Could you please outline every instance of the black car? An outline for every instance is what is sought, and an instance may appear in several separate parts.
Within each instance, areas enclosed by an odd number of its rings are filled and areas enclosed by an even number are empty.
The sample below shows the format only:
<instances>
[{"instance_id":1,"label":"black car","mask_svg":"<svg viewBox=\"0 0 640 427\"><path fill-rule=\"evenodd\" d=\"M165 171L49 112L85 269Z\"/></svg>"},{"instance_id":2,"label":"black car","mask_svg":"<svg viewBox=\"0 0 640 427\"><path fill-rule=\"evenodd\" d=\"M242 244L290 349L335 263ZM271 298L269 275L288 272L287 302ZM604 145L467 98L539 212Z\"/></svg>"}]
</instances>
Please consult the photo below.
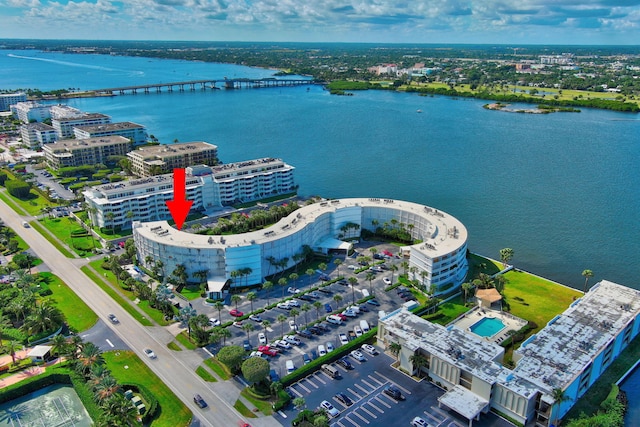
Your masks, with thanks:
<instances>
[{"instance_id":1,"label":"black car","mask_svg":"<svg viewBox=\"0 0 640 427\"><path fill-rule=\"evenodd\" d=\"M207 404L204 400L199 394L195 394L193 398L194 403L195 403L201 408L205 408L208 406Z\"/></svg>"},{"instance_id":2,"label":"black car","mask_svg":"<svg viewBox=\"0 0 640 427\"><path fill-rule=\"evenodd\" d=\"M375 259L381 260L385 258L384 257L382 254L376 253L373 256L374 260Z\"/></svg>"},{"instance_id":3,"label":"black car","mask_svg":"<svg viewBox=\"0 0 640 427\"><path fill-rule=\"evenodd\" d=\"M370 310L364 305L360 305L359 308L361 311L365 312L369 312Z\"/></svg>"},{"instance_id":4,"label":"black car","mask_svg":"<svg viewBox=\"0 0 640 427\"><path fill-rule=\"evenodd\" d=\"M341 280L337 283L343 286L348 286L348 282L347 281L343 279L344 280Z\"/></svg>"},{"instance_id":5,"label":"black car","mask_svg":"<svg viewBox=\"0 0 640 427\"><path fill-rule=\"evenodd\" d=\"M119 322L119 321L115 315L110 313L108 316L109 320L114 324L118 324Z\"/></svg>"},{"instance_id":6,"label":"black car","mask_svg":"<svg viewBox=\"0 0 640 427\"><path fill-rule=\"evenodd\" d=\"M306 338L312 338L312 334L311 333L308 329L303 329L305 330L300 330L296 332L299 335Z\"/></svg>"},{"instance_id":7,"label":"black car","mask_svg":"<svg viewBox=\"0 0 640 427\"><path fill-rule=\"evenodd\" d=\"M346 369L349 370L353 369L353 365L345 358L347 357L344 357L337 360L336 363Z\"/></svg>"},{"instance_id":8,"label":"black car","mask_svg":"<svg viewBox=\"0 0 640 427\"><path fill-rule=\"evenodd\" d=\"M316 326L312 326L307 329L313 334L316 335L320 335L324 332L321 329Z\"/></svg>"},{"instance_id":9,"label":"black car","mask_svg":"<svg viewBox=\"0 0 640 427\"><path fill-rule=\"evenodd\" d=\"M243 348L245 351L249 351L253 348L252 347L250 343L249 340L244 340L243 343Z\"/></svg>"},{"instance_id":10,"label":"black car","mask_svg":"<svg viewBox=\"0 0 640 427\"><path fill-rule=\"evenodd\" d=\"M309 301L313 301L315 300L311 297L307 295L303 295L296 297L301 300Z\"/></svg>"},{"instance_id":11,"label":"black car","mask_svg":"<svg viewBox=\"0 0 640 427\"><path fill-rule=\"evenodd\" d=\"M351 406L353 403L351 399L343 393L337 393L335 396L337 400L338 400L347 406Z\"/></svg>"},{"instance_id":12,"label":"black car","mask_svg":"<svg viewBox=\"0 0 640 427\"><path fill-rule=\"evenodd\" d=\"M404 397L398 388L392 385L389 385L383 389L383 393L384 393L396 400L404 400Z\"/></svg>"},{"instance_id":13,"label":"black car","mask_svg":"<svg viewBox=\"0 0 640 427\"><path fill-rule=\"evenodd\" d=\"M330 290L325 288L321 288L319 289L318 290L318 291L324 293L328 295L331 295L333 292Z\"/></svg>"},{"instance_id":14,"label":"black car","mask_svg":"<svg viewBox=\"0 0 640 427\"><path fill-rule=\"evenodd\" d=\"M324 332L329 332L330 330L330 328L326 325L322 323L318 323L320 324L315 325L315 327L323 331Z\"/></svg>"}]
</instances>

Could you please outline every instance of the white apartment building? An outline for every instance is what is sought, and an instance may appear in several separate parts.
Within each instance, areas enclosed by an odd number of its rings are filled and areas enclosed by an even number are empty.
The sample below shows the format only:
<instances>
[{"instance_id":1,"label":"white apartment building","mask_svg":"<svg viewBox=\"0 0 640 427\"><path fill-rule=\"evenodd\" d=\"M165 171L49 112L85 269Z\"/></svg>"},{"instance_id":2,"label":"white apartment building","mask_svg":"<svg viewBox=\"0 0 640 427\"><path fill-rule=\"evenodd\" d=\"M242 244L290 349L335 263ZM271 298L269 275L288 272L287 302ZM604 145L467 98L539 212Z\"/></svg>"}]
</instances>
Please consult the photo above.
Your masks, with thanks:
<instances>
[{"instance_id":1,"label":"white apartment building","mask_svg":"<svg viewBox=\"0 0 640 427\"><path fill-rule=\"evenodd\" d=\"M212 166L218 163L217 152L217 146L206 142L187 142L170 144L140 147L135 150L128 153L127 156L131 162L131 169L134 174L141 177L155 175L172 172L174 168L184 168L196 165L205 165Z\"/></svg>"},{"instance_id":2,"label":"white apartment building","mask_svg":"<svg viewBox=\"0 0 640 427\"><path fill-rule=\"evenodd\" d=\"M537 427L547 427L564 416L575 403L640 332L640 291L603 280L561 314L552 319L541 331L527 339L514 353L515 369L508 369L501 365L504 347L453 325L442 326L426 321L403 308L380 317L377 336L387 347L393 342L401 345L399 356L400 368L414 375L418 374L410 356L422 355L428 363L422 369L424 375L447 392L438 399L439 403L459 413L472 421L493 408L523 424L533 423ZM554 389L563 390L568 400L555 403L552 397Z\"/></svg>"},{"instance_id":3,"label":"white apartment building","mask_svg":"<svg viewBox=\"0 0 640 427\"><path fill-rule=\"evenodd\" d=\"M79 118L87 114L82 111L73 107L63 104L56 105L50 106L50 112L52 119L71 118Z\"/></svg>"},{"instance_id":4,"label":"white apartment building","mask_svg":"<svg viewBox=\"0 0 640 427\"><path fill-rule=\"evenodd\" d=\"M20 92L18 93L4 93L0 94L0 111L10 111L10 106L16 104L20 102L27 102L27 97L26 93Z\"/></svg>"},{"instance_id":5,"label":"white apartment building","mask_svg":"<svg viewBox=\"0 0 640 427\"><path fill-rule=\"evenodd\" d=\"M411 258L451 258L467 251L467 230L458 220L447 214L437 217L432 214L435 210L422 205L404 201L375 199L354 198L325 201L304 206L266 229L234 235L214 236L199 235L176 230L165 221L147 222L134 222L133 233L139 263L148 268L152 268L154 260L163 260L165 272L171 272L179 265L184 265L190 278L195 272L207 270L210 296L214 297L225 287L229 286L233 271L248 268L252 271L241 281L241 285L262 283L265 277L294 265L296 257L307 245L315 251L326 253L330 250L346 250L352 245L342 240L345 226L357 224L357 235L363 228L374 230L374 223L393 220L414 227L408 227L413 238L433 245L435 249L428 249L422 244L411 245L408 249ZM466 261L457 263L448 279L459 287L464 280L468 267ZM287 266L275 267L268 261L271 257L290 260ZM455 226L459 232L454 235L446 232Z\"/></svg>"},{"instance_id":6,"label":"white apartment building","mask_svg":"<svg viewBox=\"0 0 640 427\"><path fill-rule=\"evenodd\" d=\"M27 124L33 121L40 122L51 117L50 110L50 106L45 105L34 102L20 102L14 105L14 111L18 118L22 123Z\"/></svg>"},{"instance_id":7,"label":"white apartment building","mask_svg":"<svg viewBox=\"0 0 640 427\"><path fill-rule=\"evenodd\" d=\"M84 139L67 139L58 141L54 143L42 145L46 163L53 169L86 165L104 164L109 156L124 156L130 150L131 146L129 139L117 135L113 136Z\"/></svg>"},{"instance_id":8,"label":"white apartment building","mask_svg":"<svg viewBox=\"0 0 640 427\"><path fill-rule=\"evenodd\" d=\"M296 189L293 174L294 168L280 159L266 158L212 167L194 166L186 169L186 198L194 202L190 211L210 211L237 202L247 202L275 195L291 193ZM173 174L164 174L145 178L94 187L84 192L85 201L89 207L93 223L101 227L130 227L133 221L153 221L170 219L171 215L164 202L173 199Z\"/></svg>"},{"instance_id":9,"label":"white apartment building","mask_svg":"<svg viewBox=\"0 0 640 427\"><path fill-rule=\"evenodd\" d=\"M133 145L139 145L147 142L147 133L144 126L130 122L122 122L114 123L106 122L108 123L80 125L75 125L73 128L73 133L76 139L83 139L96 138L117 135L130 139L133 143Z\"/></svg>"},{"instance_id":10,"label":"white apartment building","mask_svg":"<svg viewBox=\"0 0 640 427\"><path fill-rule=\"evenodd\" d=\"M70 117L59 117L55 112L52 116L52 125L56 131L59 139L68 139L74 137L74 128L78 126L86 126L99 125L111 123L111 118L106 115L98 113L83 113L79 115L75 115Z\"/></svg>"},{"instance_id":11,"label":"white apartment building","mask_svg":"<svg viewBox=\"0 0 640 427\"><path fill-rule=\"evenodd\" d=\"M32 149L36 149L40 147L44 144L52 143L56 141L58 137L54 128L46 124L38 122L25 124L20 126L20 130L23 143L28 145Z\"/></svg>"}]
</instances>

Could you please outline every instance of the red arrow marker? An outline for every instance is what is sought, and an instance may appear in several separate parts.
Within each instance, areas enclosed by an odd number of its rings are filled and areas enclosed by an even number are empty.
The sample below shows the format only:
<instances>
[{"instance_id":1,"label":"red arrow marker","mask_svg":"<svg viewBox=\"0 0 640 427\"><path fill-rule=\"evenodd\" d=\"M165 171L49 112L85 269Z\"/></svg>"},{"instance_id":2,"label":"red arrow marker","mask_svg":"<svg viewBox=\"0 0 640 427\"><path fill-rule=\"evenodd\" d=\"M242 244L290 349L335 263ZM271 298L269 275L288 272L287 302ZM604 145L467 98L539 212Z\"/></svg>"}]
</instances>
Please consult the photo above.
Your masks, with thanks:
<instances>
[{"instance_id":1,"label":"red arrow marker","mask_svg":"<svg viewBox=\"0 0 640 427\"><path fill-rule=\"evenodd\" d=\"M178 230L180 230L188 214L193 203L193 201L185 200L186 194L186 185L185 170L176 168L174 171L174 199L165 202L170 212Z\"/></svg>"}]
</instances>

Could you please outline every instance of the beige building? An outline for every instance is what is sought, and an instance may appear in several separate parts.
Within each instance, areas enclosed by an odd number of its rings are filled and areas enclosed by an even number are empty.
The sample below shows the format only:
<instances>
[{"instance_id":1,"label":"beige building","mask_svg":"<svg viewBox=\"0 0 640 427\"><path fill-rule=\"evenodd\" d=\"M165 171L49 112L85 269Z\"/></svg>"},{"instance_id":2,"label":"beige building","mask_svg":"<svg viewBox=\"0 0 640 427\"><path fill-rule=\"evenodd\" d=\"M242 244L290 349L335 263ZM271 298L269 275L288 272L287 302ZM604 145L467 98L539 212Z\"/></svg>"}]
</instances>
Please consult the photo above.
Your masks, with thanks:
<instances>
[{"instance_id":1,"label":"beige building","mask_svg":"<svg viewBox=\"0 0 640 427\"><path fill-rule=\"evenodd\" d=\"M147 134L144 126L130 122L118 122L116 123L110 123L91 125L75 126L73 129L73 133L76 139L85 139L103 137L117 135L130 139L133 143L133 145L138 145L146 143L147 139Z\"/></svg>"},{"instance_id":2,"label":"beige building","mask_svg":"<svg viewBox=\"0 0 640 427\"><path fill-rule=\"evenodd\" d=\"M106 115L98 113L91 113L75 114L69 117L60 117L59 112L58 114L52 113L52 125L58 135L58 139L71 138L74 136L74 128L78 126L96 125L101 124L106 124L111 122L111 118ZM70 114L73 112L70 110L62 110L61 112L63 115L65 111Z\"/></svg>"},{"instance_id":3,"label":"beige building","mask_svg":"<svg viewBox=\"0 0 640 427\"><path fill-rule=\"evenodd\" d=\"M133 173L141 177L151 176L168 173L172 173L174 168L184 168L196 165L202 165L213 166L218 163L217 152L217 146L206 142L189 142L185 143L176 143L168 145L144 146L130 152L127 155L131 162L131 169Z\"/></svg>"},{"instance_id":4,"label":"beige building","mask_svg":"<svg viewBox=\"0 0 640 427\"><path fill-rule=\"evenodd\" d=\"M84 139L79 140L71 139L60 140L55 143L43 145L43 150L48 166L54 169L59 169L63 167L79 166L86 165L104 164L109 156L125 156L132 146L128 138L117 136L112 136Z\"/></svg>"}]
</instances>

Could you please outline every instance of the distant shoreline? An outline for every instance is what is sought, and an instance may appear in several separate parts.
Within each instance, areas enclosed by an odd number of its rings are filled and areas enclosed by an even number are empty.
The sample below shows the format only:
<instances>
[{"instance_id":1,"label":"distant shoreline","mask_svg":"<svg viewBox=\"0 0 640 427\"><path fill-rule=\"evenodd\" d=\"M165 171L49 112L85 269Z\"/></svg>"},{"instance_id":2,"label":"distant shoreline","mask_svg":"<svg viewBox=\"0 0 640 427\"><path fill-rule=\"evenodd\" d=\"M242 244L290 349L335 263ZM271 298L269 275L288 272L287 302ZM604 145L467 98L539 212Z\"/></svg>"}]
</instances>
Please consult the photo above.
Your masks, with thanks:
<instances>
[{"instance_id":1,"label":"distant shoreline","mask_svg":"<svg viewBox=\"0 0 640 427\"><path fill-rule=\"evenodd\" d=\"M554 107L539 105L535 108L521 109L509 108L512 104L504 104L499 102L497 103L486 104L482 107L489 110L508 112L511 113L538 114L549 114L555 112L580 112L580 109L558 107Z\"/></svg>"}]
</instances>

